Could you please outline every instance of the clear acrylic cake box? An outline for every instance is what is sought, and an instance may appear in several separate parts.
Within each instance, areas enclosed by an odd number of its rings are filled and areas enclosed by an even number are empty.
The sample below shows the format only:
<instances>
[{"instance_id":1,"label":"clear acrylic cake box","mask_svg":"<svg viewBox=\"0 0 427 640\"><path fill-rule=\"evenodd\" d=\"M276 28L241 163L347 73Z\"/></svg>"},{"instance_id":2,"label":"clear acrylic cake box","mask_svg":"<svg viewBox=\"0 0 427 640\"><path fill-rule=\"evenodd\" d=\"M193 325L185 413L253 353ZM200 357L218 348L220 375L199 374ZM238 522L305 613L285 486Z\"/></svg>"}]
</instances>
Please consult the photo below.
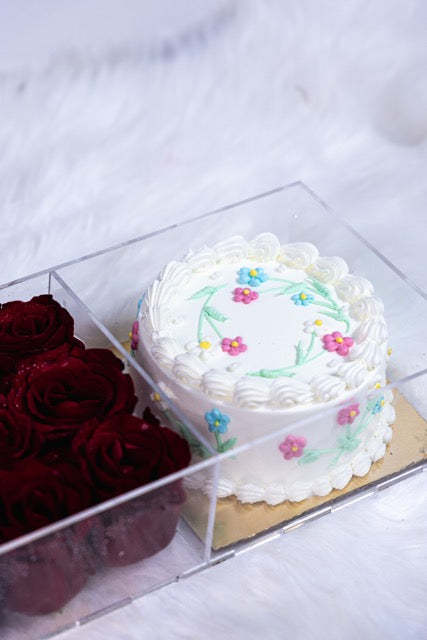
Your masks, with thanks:
<instances>
[{"instance_id":1,"label":"clear acrylic cake box","mask_svg":"<svg viewBox=\"0 0 427 640\"><path fill-rule=\"evenodd\" d=\"M45 638L131 602L135 598L278 536L302 524L369 495L424 469L427 449L426 427L427 403L424 391L427 381L427 362L424 320L427 315L427 296L416 288L374 248L335 215L302 183L294 183L150 234L0 287L0 302L23 300L48 292L75 317L75 334L89 347L108 347L123 359L141 392L136 414L149 405L155 410L154 394L159 394L163 405L162 421L180 431L203 456L184 470L0 546L0 638ZM331 408L219 454L127 353L128 336L140 296L168 261L181 258L190 248L196 249L236 234L251 238L263 231L275 232L282 243L302 241L315 243L322 255L339 255L345 258L352 272L370 279L384 304L393 352L387 370L389 385L377 394L393 391L396 416L392 439L383 458L373 464L366 476L353 478L343 489L335 489L326 496L270 505L264 502L241 503L235 497L217 498L221 468L262 457L265 447L307 424L328 418ZM108 542L100 558L94 556L94 540ZM354 400L367 403L366 396Z\"/></svg>"}]
</instances>

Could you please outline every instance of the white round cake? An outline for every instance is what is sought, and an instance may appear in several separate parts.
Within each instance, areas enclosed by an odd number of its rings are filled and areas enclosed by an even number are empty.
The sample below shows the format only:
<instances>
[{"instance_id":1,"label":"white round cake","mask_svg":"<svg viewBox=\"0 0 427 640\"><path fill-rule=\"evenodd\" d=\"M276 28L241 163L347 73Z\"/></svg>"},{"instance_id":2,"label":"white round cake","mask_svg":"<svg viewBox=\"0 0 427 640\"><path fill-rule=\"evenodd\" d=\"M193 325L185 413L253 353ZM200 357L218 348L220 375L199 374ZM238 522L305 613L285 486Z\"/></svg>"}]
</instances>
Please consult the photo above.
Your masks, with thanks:
<instances>
[{"instance_id":1,"label":"white round cake","mask_svg":"<svg viewBox=\"0 0 427 640\"><path fill-rule=\"evenodd\" d=\"M222 462L218 493L220 497L234 495L242 502L264 501L275 505L285 500L298 501L313 495L325 495L335 488L342 489L354 475L365 476L373 462L384 456L394 417L390 391L378 391L384 383L387 354L387 330L383 315L383 303L374 295L372 284L364 278L349 274L346 262L341 257L320 257L317 248L309 243L281 244L273 233L262 233L250 241L236 235L211 246L189 252L182 260L169 262L139 301L137 320L133 326L132 350L137 360L220 454L283 428L281 434L236 456L228 457ZM204 456L203 448L193 443L195 455ZM209 491L210 483L207 479L203 490Z\"/></svg>"}]
</instances>

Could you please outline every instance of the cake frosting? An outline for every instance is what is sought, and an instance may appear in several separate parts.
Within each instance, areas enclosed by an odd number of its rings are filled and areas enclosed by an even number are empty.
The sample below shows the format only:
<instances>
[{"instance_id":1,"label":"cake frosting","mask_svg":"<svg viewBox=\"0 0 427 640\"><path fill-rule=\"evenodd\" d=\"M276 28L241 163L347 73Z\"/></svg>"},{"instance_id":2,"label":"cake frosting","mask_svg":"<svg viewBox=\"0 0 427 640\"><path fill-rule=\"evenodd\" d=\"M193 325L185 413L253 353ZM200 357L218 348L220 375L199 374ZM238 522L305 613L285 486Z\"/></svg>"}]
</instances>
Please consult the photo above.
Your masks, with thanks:
<instances>
[{"instance_id":1,"label":"cake frosting","mask_svg":"<svg viewBox=\"0 0 427 640\"><path fill-rule=\"evenodd\" d=\"M394 417L390 394L379 390L384 385L387 354L387 328L383 314L384 308L368 279L350 274L345 261L340 257L321 257L316 247L310 243L282 244L274 234L265 232L248 241L238 235L221 241L213 246L189 251L182 260L169 262L139 301L137 320L132 327L132 351L137 359L164 391L220 453L282 429L281 435L222 462L219 496L235 495L243 502L265 501L273 505L286 500L298 501L312 495L325 495L335 488L343 488L354 475L365 475L373 462L384 456ZM209 482L198 475L198 486L209 492ZM198 456L204 452L195 446Z\"/></svg>"}]
</instances>

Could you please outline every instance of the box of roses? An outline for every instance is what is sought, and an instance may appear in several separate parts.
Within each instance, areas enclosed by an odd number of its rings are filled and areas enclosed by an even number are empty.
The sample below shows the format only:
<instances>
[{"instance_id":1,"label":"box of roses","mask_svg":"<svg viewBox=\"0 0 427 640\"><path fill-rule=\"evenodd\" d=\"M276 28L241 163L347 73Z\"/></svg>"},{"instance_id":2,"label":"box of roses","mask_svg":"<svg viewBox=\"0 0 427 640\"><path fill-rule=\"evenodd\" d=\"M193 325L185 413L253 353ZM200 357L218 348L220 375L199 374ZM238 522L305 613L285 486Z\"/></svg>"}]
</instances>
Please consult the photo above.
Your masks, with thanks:
<instances>
[{"instance_id":1,"label":"box of roses","mask_svg":"<svg viewBox=\"0 0 427 640\"><path fill-rule=\"evenodd\" d=\"M178 520L187 498L183 478L201 471L190 465L190 449L186 439L165 421L160 422L147 405L162 394L146 377L138 387L143 390L138 398L134 389L139 373L129 374L125 360L85 308L52 272L23 279L0 289L0 637L44 637L105 611L194 569L205 560L205 546ZM185 425L170 406L168 413L175 424Z\"/></svg>"}]
</instances>

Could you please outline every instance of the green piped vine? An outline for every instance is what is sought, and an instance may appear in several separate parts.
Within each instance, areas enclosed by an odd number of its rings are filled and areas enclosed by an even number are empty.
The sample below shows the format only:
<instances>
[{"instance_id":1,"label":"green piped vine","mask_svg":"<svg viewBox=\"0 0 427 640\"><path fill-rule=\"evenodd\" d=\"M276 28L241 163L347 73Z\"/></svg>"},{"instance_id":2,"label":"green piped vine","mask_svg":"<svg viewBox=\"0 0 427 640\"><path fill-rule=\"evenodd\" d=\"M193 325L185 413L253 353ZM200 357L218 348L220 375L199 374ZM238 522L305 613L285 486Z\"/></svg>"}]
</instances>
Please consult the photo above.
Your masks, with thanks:
<instances>
[{"instance_id":1,"label":"green piped vine","mask_svg":"<svg viewBox=\"0 0 427 640\"><path fill-rule=\"evenodd\" d=\"M359 436L369 425L374 415L378 412L377 407L377 403L375 399L368 400L368 402L364 412L358 422L358 425L353 429L352 424L347 424L345 428L345 433L341 433L338 437L336 447L325 449L306 449L303 455L298 462L301 465L312 463L317 461L321 456L335 454L329 466L334 466L344 453L352 451L358 447L361 443Z\"/></svg>"},{"instance_id":2,"label":"green piped vine","mask_svg":"<svg viewBox=\"0 0 427 640\"><path fill-rule=\"evenodd\" d=\"M217 326L215 322L225 322L228 318L212 306L208 305L215 294L220 290L227 286L227 284L223 284L218 286L206 286L195 293L188 299L191 300L200 299L205 297L205 300L202 306L199 316L197 333L197 337L199 344L202 340L203 336L203 327L204 321L208 323L219 338L222 340L223 336Z\"/></svg>"}]
</instances>

